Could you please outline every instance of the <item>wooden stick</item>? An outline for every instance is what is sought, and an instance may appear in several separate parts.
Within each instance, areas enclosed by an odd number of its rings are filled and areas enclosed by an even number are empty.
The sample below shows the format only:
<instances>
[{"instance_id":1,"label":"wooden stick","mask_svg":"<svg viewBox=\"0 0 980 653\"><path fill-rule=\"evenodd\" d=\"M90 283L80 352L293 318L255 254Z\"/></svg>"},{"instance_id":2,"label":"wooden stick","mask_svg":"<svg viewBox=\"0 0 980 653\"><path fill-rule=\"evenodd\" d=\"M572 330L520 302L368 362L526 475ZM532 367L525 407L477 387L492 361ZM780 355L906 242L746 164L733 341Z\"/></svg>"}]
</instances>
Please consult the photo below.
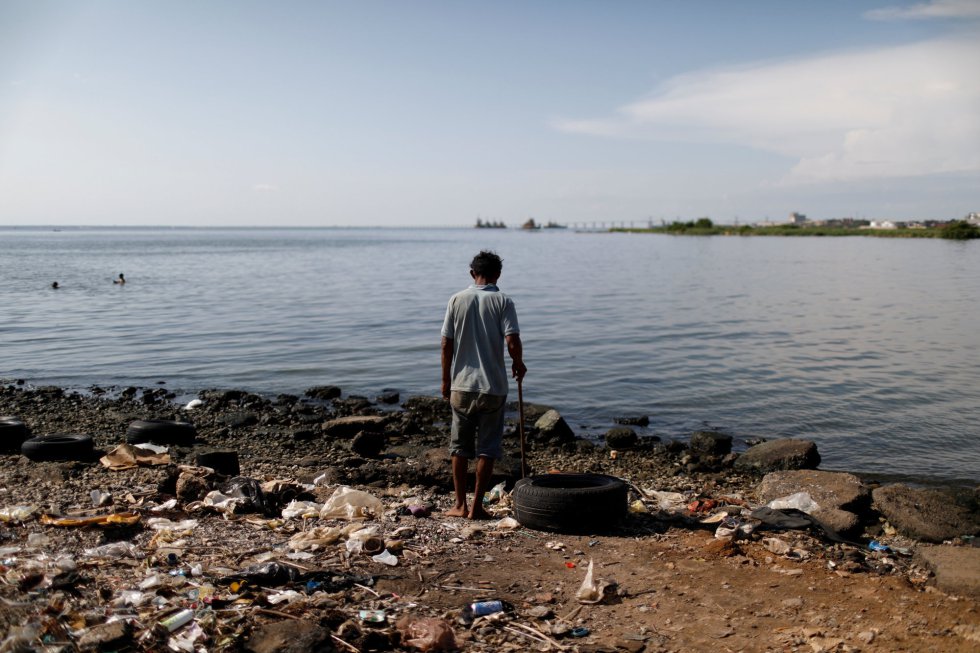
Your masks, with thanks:
<instances>
[{"instance_id":1,"label":"wooden stick","mask_svg":"<svg viewBox=\"0 0 980 653\"><path fill-rule=\"evenodd\" d=\"M331 634L331 638L335 641L339 643L348 648L356 653L360 653L359 649L340 638L335 635Z\"/></svg>"},{"instance_id":2,"label":"wooden stick","mask_svg":"<svg viewBox=\"0 0 980 653\"><path fill-rule=\"evenodd\" d=\"M520 454L521 452L521 478L525 478L527 474L525 443L525 436L524 423L525 419L524 410L522 386L522 379L518 378L517 382L518 390L519 416Z\"/></svg>"}]
</instances>

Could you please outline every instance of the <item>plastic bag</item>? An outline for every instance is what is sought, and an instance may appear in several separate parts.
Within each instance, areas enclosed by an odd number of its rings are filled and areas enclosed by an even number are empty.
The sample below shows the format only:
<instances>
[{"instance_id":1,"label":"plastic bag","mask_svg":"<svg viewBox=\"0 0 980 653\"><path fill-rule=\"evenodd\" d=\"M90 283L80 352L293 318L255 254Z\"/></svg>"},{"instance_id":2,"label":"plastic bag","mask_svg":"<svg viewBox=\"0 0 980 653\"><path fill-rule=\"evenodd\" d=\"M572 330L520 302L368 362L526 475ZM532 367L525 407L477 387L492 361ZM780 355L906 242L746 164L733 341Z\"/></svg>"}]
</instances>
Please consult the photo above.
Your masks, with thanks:
<instances>
[{"instance_id":1,"label":"plastic bag","mask_svg":"<svg viewBox=\"0 0 980 653\"><path fill-rule=\"evenodd\" d=\"M335 527L316 527L308 531L298 533L291 537L288 543L288 548L293 551L315 550L324 548L337 542L341 536L341 530Z\"/></svg>"},{"instance_id":2,"label":"plastic bag","mask_svg":"<svg viewBox=\"0 0 980 653\"><path fill-rule=\"evenodd\" d=\"M382 552L376 555L372 556L372 560L390 566L398 566L398 558L385 548Z\"/></svg>"},{"instance_id":3,"label":"plastic bag","mask_svg":"<svg viewBox=\"0 0 980 653\"><path fill-rule=\"evenodd\" d=\"M304 518L312 518L318 516L323 506L314 502L292 500L282 511L282 515L283 519Z\"/></svg>"},{"instance_id":4,"label":"plastic bag","mask_svg":"<svg viewBox=\"0 0 980 653\"><path fill-rule=\"evenodd\" d=\"M796 509L808 514L811 514L821 508L811 497L809 493L805 492L799 492L770 501L767 505L767 507L780 510L787 509Z\"/></svg>"},{"instance_id":5,"label":"plastic bag","mask_svg":"<svg viewBox=\"0 0 980 653\"><path fill-rule=\"evenodd\" d=\"M599 603L604 599L606 589L610 584L595 580L594 575L594 564L592 558L590 560L586 575L581 586L576 593L576 598L580 603L589 604L595 604Z\"/></svg>"},{"instance_id":6,"label":"plastic bag","mask_svg":"<svg viewBox=\"0 0 980 653\"><path fill-rule=\"evenodd\" d=\"M320 517L326 519L332 518L349 519L363 519L380 515L384 509L381 501L369 493L341 485L331 496L324 505L320 513Z\"/></svg>"},{"instance_id":7,"label":"plastic bag","mask_svg":"<svg viewBox=\"0 0 980 653\"><path fill-rule=\"evenodd\" d=\"M8 506L0 509L0 521L5 522L23 522L30 518L37 510L37 506L21 505Z\"/></svg>"},{"instance_id":8,"label":"plastic bag","mask_svg":"<svg viewBox=\"0 0 980 653\"><path fill-rule=\"evenodd\" d=\"M405 616L398 620L396 627L402 635L402 640L404 644L424 652L431 651L456 651L458 647L452 627L448 622L442 619Z\"/></svg>"}]
</instances>

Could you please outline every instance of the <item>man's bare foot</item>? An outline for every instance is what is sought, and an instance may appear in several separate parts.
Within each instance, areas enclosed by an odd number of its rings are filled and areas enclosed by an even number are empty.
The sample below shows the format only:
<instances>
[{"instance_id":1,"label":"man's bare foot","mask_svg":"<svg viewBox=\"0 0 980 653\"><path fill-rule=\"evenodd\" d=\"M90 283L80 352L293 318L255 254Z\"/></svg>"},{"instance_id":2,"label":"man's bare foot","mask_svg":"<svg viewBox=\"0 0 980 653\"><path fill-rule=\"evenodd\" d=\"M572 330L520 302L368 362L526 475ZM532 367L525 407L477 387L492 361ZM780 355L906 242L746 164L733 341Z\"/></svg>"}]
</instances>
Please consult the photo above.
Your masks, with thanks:
<instances>
[{"instance_id":1,"label":"man's bare foot","mask_svg":"<svg viewBox=\"0 0 980 653\"><path fill-rule=\"evenodd\" d=\"M455 506L451 509L445 512L446 516L457 517L467 517L468 513L466 505L465 504L461 506Z\"/></svg>"},{"instance_id":2,"label":"man's bare foot","mask_svg":"<svg viewBox=\"0 0 980 653\"><path fill-rule=\"evenodd\" d=\"M475 503L470 511L468 515L469 519L476 520L488 520L493 519L493 516L488 513L481 505Z\"/></svg>"}]
</instances>

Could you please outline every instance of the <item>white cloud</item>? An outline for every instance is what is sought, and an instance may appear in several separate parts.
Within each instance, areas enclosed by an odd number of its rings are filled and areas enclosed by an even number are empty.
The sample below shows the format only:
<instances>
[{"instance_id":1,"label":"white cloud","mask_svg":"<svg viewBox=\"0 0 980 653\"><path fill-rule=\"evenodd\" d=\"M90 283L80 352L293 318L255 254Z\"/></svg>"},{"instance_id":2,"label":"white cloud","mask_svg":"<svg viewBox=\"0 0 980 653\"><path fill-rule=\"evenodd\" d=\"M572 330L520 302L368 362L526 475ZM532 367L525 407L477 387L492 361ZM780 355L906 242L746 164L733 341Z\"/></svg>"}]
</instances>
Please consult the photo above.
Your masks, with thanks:
<instances>
[{"instance_id":1,"label":"white cloud","mask_svg":"<svg viewBox=\"0 0 980 653\"><path fill-rule=\"evenodd\" d=\"M931 2L921 3L903 7L887 7L866 12L863 17L874 20L911 20L957 18L980 18L980 0L932 0Z\"/></svg>"},{"instance_id":2,"label":"white cloud","mask_svg":"<svg viewBox=\"0 0 980 653\"><path fill-rule=\"evenodd\" d=\"M611 119L557 121L554 127L567 132L626 138L736 144L777 153L797 160L783 181L789 183L930 175L940 173L980 171L980 83L976 72L980 59L980 40L974 37L923 42L899 47L826 54L807 58L692 73L673 78L651 96L620 108Z\"/></svg>"}]
</instances>

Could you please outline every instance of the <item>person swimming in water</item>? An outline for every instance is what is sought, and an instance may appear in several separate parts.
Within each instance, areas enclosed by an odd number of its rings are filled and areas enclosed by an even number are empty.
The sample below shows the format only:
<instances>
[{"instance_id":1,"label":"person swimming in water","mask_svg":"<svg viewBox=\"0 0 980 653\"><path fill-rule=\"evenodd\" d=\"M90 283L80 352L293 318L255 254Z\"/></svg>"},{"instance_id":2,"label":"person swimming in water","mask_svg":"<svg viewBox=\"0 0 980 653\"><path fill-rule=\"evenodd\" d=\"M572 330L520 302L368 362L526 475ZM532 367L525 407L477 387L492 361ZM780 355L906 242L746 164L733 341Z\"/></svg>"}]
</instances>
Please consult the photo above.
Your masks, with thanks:
<instances>
[{"instance_id":1,"label":"person swimming in water","mask_svg":"<svg viewBox=\"0 0 980 653\"><path fill-rule=\"evenodd\" d=\"M51 288L54 289L59 289L60 287L58 282L56 281L55 281L51 284Z\"/></svg>"},{"instance_id":2,"label":"person swimming in water","mask_svg":"<svg viewBox=\"0 0 980 653\"><path fill-rule=\"evenodd\" d=\"M126 281L123 273L120 273L119 276L118 280L113 280L114 285L115 284L119 284L121 285L126 283Z\"/></svg>"}]
</instances>

